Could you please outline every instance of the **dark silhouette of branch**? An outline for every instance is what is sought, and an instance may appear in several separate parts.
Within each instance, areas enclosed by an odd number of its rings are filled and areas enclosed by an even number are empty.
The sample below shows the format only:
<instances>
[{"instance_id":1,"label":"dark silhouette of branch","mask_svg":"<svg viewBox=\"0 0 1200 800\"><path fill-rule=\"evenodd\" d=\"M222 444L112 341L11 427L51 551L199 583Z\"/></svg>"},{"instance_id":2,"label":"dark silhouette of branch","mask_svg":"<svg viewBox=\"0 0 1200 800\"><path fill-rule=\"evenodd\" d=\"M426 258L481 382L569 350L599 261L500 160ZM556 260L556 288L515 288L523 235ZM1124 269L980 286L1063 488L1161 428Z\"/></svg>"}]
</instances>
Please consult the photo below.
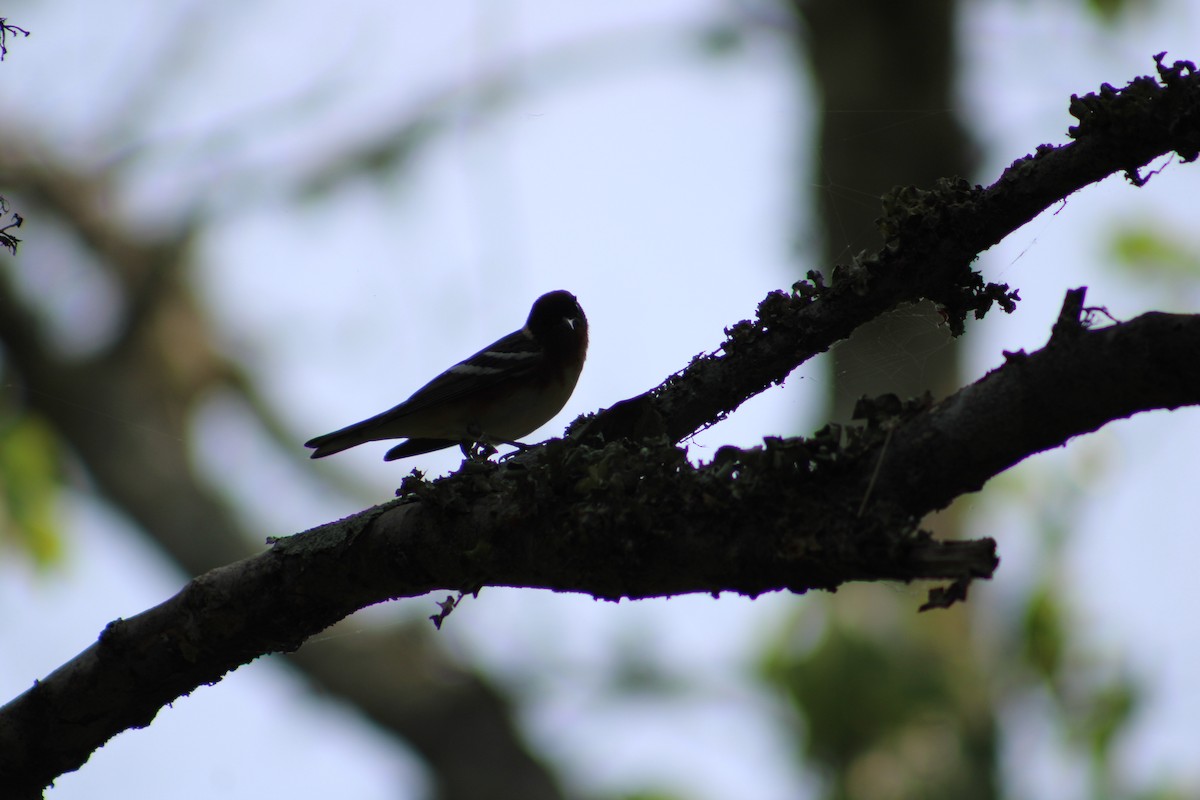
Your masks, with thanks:
<instances>
[{"instance_id":1,"label":"dark silhouette of branch","mask_svg":"<svg viewBox=\"0 0 1200 800\"><path fill-rule=\"evenodd\" d=\"M526 452L502 464L467 462L458 473L434 483L407 478L400 499L277 543L265 552L206 573L159 607L109 626L94 645L0 710L0 782L20 796L35 796L52 778L85 762L90 752L120 730L148 724L163 704L265 653L294 650L308 637L364 605L441 589L472 591L491 584L585 592L607 600L700 592L832 589L849 580L951 580L927 605L945 605L964 595L971 579L990 576L996 565L993 542L938 542L916 528L919 518L1025 457L1136 411L1200 403L1194 360L1200 334L1197 317L1151 314L1095 332L1062 320L1049 344L1035 354L1011 356L1003 367L940 403L884 399L862 405L863 427L829 427L810 439L772 440L759 449L722 448L711 463L695 468L674 444L716 420L873 316L906 301L926 296L941 304L953 331L961 331L967 314L983 315L994 302L1011 309L1016 293L984 282L969 266L975 255L1066 195L1114 171L1141 185L1140 169L1169 151L1190 162L1200 151L1200 83L1191 64L1160 65L1161 83L1141 77L1124 89L1072 99L1075 143L1018 161L988 190L948 180L931 191L903 189L889 196L882 225L887 243L881 253L834 269L827 286L819 275L763 300L756 321L733 326L719 353L702 357L649 394L624 402L573 427L572 436ZM6 318L11 302L0 293L0 341L17 348L29 337ZM201 535L207 519L197 514L190 527ZM990 435L1001 418L1004 435Z\"/></svg>"},{"instance_id":2,"label":"dark silhouette of branch","mask_svg":"<svg viewBox=\"0 0 1200 800\"><path fill-rule=\"evenodd\" d=\"M10 231L20 227L23 222L21 215L11 211L10 223L0 226L0 246L9 250L12 255L16 255L20 239L14 236ZM0 195L0 222L3 222L5 217L10 214L10 210L6 200Z\"/></svg>"},{"instance_id":3,"label":"dark silhouette of branch","mask_svg":"<svg viewBox=\"0 0 1200 800\"><path fill-rule=\"evenodd\" d=\"M7 36L20 34L27 38L30 34L30 32L18 26L8 23L6 18L0 16L0 61L3 61L7 53Z\"/></svg>"},{"instance_id":4,"label":"dark silhouette of branch","mask_svg":"<svg viewBox=\"0 0 1200 800\"><path fill-rule=\"evenodd\" d=\"M98 642L0 710L0 773L6 785L31 795L63 771L78 767L95 748L124 728L146 726L164 704L265 653L295 650L307 638L363 606L442 589L471 591L489 585L576 591L611 600L730 590L749 595L778 590L832 589L846 580L943 578L960 597L970 579L990 576L997 563L992 540L937 542L915 528L917 520L1017 461L1138 411L1200 403L1200 375L1192 368L1200 339L1200 317L1152 313L1105 329L1076 331L1031 354L1013 354L1002 367L937 405L893 400L872 404L863 428L800 439L771 441L761 448L721 450L712 463L693 468L677 447L617 440L599 448L559 439L501 464L468 462L454 475L433 483L410 477L399 499L276 543L266 552L202 575L161 606L106 627ZM944 605L945 591L931 600Z\"/></svg>"},{"instance_id":5,"label":"dark silhouette of branch","mask_svg":"<svg viewBox=\"0 0 1200 800\"><path fill-rule=\"evenodd\" d=\"M774 293L759 306L758 320L733 325L725 341L711 355L700 357L654 392L654 405L671 441L679 441L718 420L767 387L781 382L798 366L848 336L858 326L899 305L927 298L940 304L953 333L961 333L967 313L980 318L995 302L1010 310L1017 297L1006 285L986 284L970 267L976 257L1048 208L1086 186L1120 171L1137 187L1143 184L1138 171L1165 154L1176 153L1182 162L1192 162L1200 151L1200 78L1190 61L1163 66L1161 53L1157 57L1161 82L1140 76L1118 93L1106 84L1099 94L1071 98L1070 110L1080 123L1069 131L1075 142L1058 147L1040 145L1034 154L1017 160L989 187L972 186L962 180L942 180L932 191L902 186L886 197L880 224L886 243L878 253L834 268L828 284L813 272L789 294Z\"/></svg>"}]
</instances>

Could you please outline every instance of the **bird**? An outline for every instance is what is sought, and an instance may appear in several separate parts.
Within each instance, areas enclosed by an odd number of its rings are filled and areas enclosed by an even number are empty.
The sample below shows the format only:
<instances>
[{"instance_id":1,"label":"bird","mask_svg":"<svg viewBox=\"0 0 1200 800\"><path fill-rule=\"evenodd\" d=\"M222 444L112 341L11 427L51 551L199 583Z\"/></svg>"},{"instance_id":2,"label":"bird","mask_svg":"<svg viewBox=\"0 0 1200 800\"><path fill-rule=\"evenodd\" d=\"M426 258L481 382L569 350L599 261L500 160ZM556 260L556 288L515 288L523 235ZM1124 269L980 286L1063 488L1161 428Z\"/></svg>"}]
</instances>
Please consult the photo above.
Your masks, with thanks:
<instances>
[{"instance_id":1,"label":"bird","mask_svg":"<svg viewBox=\"0 0 1200 800\"><path fill-rule=\"evenodd\" d=\"M566 290L555 290L542 295L533 304L523 327L501 338L438 375L403 402L375 416L305 442L312 449L311 458L322 458L367 442L403 438L407 440L386 451L385 462L460 445L465 456L494 453L496 443L524 447L517 441L543 425L562 409L573 392L584 365L588 343L588 321L576 297Z\"/></svg>"}]
</instances>

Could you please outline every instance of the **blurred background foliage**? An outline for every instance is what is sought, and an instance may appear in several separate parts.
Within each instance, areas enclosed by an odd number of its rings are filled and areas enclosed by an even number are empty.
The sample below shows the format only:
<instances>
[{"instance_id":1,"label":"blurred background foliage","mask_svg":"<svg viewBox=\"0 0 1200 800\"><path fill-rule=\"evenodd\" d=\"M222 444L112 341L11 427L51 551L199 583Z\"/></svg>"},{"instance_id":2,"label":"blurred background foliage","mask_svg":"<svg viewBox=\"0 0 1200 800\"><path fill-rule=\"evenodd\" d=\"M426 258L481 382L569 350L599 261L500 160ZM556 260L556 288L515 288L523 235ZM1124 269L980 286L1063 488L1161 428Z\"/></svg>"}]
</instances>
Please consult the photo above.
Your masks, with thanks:
<instances>
[{"instance_id":1,"label":"blurred background foliage","mask_svg":"<svg viewBox=\"0 0 1200 800\"><path fill-rule=\"evenodd\" d=\"M690 29L648 28L581 40L529 59L521 80L499 68L411 97L373 130L346 130L343 141L299 172L281 171L268 152L209 180L185 174L170 202L177 212L149 222L120 211L118 197L133 172L172 168L119 156L102 163L45 144L17 116L0 124L0 190L27 220L22 251L58 260L74 290L39 285L38 264L0 254L0 529L4 560L23 559L51 571L73 544L58 507L60 490L101 497L188 573L198 573L255 551L250 505L270 498L234 498L197 465L191 447L198 411L220 396L280 450L302 459L287 411L236 357L219 309L198 295L188 271L202 258L200 244L239 208L310 203L375 182L395 188L465 115L482 118L543 92L564 92L617 71L637 76L665 52L685 52L696 71L743 56L764 38L786 47L798 87L809 87L817 99L816 117L791 122L817 132L794 145L795 171L778 170L794 195L796 248L830 266L877 246L878 197L893 186L973 173L981 149L968 122L952 111L961 79L961 2L740 2ZM904 587L857 586L828 597L803 597L756 646L744 675L776 703L770 710L804 781L793 795L836 799L1056 797L1023 773L1024 749L1012 740L1029 726L1046 728L1078 797L1182 799L1188 790L1169 776L1133 783L1119 764L1121 736L1137 717L1145 690L1120 654L1095 650L1063 581L1063 565L1092 486L1112 461L1097 444L1083 449L1069 475L1031 468L992 483L982 503L1023 508L1034 544L1021 594L917 616L915 595ZM311 685L353 706L416 753L431 795L441 798L598 796L585 779L564 774L522 734L522 709L554 681L571 680L543 665L523 674L495 675L444 648L422 619L312 642L289 660ZM963 382L960 353L928 307L883 319L836 349L830 367L829 415L839 419L861 394L947 392ZM138 131L138 114L169 103L173 84L187 80L208 40L197 30L250 24L230 5L217 20L184 3L172 34L135 42L151 75L115 89L92 140L116 145L165 133ZM1160 303L1195 297L1200 256L1195 234L1147 221L1116 225L1104 246L1112 269L1155 288ZM691 700L709 690L645 660L635 631L612 660L601 703L643 706ZM207 141L273 135L326 101L331 88L284 86L272 107L248 109ZM1113 37L1135 16L1157 13L1152 1L1077 1L1072 12ZM928 523L946 537L967 529L978 504L958 505ZM82 407L115 409L141 423L136 438L79 413ZM317 478L314 492L369 497L352 477ZM683 800L678 787L649 785L624 795L629 800ZM322 28L336 21L313 16L309 48L321 48ZM53 32L35 27L23 51ZM323 246L319 220L309 230L312 247ZM113 5L114 26L137 27ZM909 364L913 368L863 369L861 364ZM12 20L29 4L12 3Z\"/></svg>"},{"instance_id":2,"label":"blurred background foliage","mask_svg":"<svg viewBox=\"0 0 1200 800\"><path fill-rule=\"evenodd\" d=\"M58 444L53 432L35 416L0 415L0 486L4 493L0 509L0 532L6 543L27 555L37 566L46 567L53 565L62 553L63 539L60 533L61 522L56 511L56 501L62 476L57 464Z\"/></svg>"}]
</instances>

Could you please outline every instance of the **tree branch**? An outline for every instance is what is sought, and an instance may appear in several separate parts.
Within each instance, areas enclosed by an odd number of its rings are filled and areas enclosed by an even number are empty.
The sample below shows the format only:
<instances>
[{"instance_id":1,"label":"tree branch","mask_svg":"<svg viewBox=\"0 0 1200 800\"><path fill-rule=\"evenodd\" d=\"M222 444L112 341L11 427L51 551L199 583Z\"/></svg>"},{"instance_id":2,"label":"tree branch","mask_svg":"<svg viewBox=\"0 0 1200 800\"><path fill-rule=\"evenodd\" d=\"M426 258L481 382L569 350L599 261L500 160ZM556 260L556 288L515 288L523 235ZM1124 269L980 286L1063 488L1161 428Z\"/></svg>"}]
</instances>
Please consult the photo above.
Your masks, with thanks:
<instances>
[{"instance_id":1,"label":"tree branch","mask_svg":"<svg viewBox=\"0 0 1200 800\"><path fill-rule=\"evenodd\" d=\"M942 304L952 329L960 331L968 311L980 317L995 301L1011 307L1016 293L984 282L968 268L975 255L1057 200L1115 170L1141 184L1137 170L1168 151L1189 162L1200 152L1200 81L1190 63L1159 69L1163 84L1141 77L1124 90L1073 100L1075 143L1018 161L988 190L948 180L929 192L905 189L891 195L883 224L888 244L878 255L835 268L827 287L818 276L763 301L756 322L733 326L718 354L701 357L652 393L626 401L572 428L572 434L499 464L467 462L458 473L432 484L410 476L398 500L276 543L266 552L201 575L171 600L131 619L112 623L95 644L0 710L0 783L30 797L124 728L147 725L165 703L267 652L294 650L310 636L364 605L441 589L476 590L486 584L584 592L607 600L688 593L832 590L847 580L936 578L954 582L929 603L942 606L961 596L972 578L990 576L996 565L993 542L937 542L916 528L919 518L1027 456L1137 411L1200 403L1193 358L1200 340L1198 317L1152 314L1096 332L1067 325L1037 354L1011 356L1004 366L935 406L887 398L863 405L865 427L828 427L810 439L771 440L759 449L722 448L712 463L696 467L673 444L713 422L864 321L902 302L928 296Z\"/></svg>"},{"instance_id":2,"label":"tree branch","mask_svg":"<svg viewBox=\"0 0 1200 800\"><path fill-rule=\"evenodd\" d=\"M1105 84L1100 93L1072 98L1070 111L1081 123L1069 131L1075 142L1059 147L1040 145L1034 154L1015 161L991 187L972 186L961 180L943 180L931 191L902 186L884 199L884 215L879 221L886 245L876 254L834 267L828 287L818 273L809 272L810 281L797 283L790 294L775 292L761 302L755 322L744 321L727 329L727 339L714 352L699 357L657 389L652 401L670 440L678 442L721 419L751 397L786 378L796 367L848 336L858 326L902 304L928 298L940 303L953 333L961 333L968 312L979 318L997 301L1008 312L1019 297L1005 285L987 284L969 267L977 256L1047 209L1083 187L1122 171L1136 187L1145 184L1137 171L1172 151L1185 163L1195 159L1200 148L1200 76L1189 61L1164 67L1161 53L1156 58L1162 83L1140 76L1119 92ZM608 423L598 420L591 425L602 432Z\"/></svg>"},{"instance_id":3,"label":"tree branch","mask_svg":"<svg viewBox=\"0 0 1200 800\"><path fill-rule=\"evenodd\" d=\"M7 53L7 36L11 34L13 35L20 34L27 38L30 34L30 32L18 26L8 23L6 18L0 16L0 61L3 61Z\"/></svg>"},{"instance_id":4,"label":"tree branch","mask_svg":"<svg viewBox=\"0 0 1200 800\"><path fill-rule=\"evenodd\" d=\"M21 215L13 211L9 217L10 209L5 198L0 195L0 223L4 223L7 216L10 221L6 224L0 225L0 246L9 250L10 254L15 256L21 240L9 232L20 227L23 222Z\"/></svg>"},{"instance_id":5,"label":"tree branch","mask_svg":"<svg viewBox=\"0 0 1200 800\"><path fill-rule=\"evenodd\" d=\"M146 726L164 704L267 652L295 650L305 639L363 606L440 589L475 591L486 585L576 591L611 600L730 590L751 596L774 590L832 589L848 580L943 578L964 589L972 577L990 577L996 565L993 541L936 542L915 528L917 519L1023 458L1137 411L1200 403L1200 381L1193 358L1200 345L1200 317L1151 313L1126 323L1053 342L1035 354L1010 356L1006 364L937 405L881 402L870 406L867 426L846 431L828 430L811 439L772 440L759 449L724 448L709 465L691 466L677 447L620 441L597 447L559 439L501 464L467 462L456 474L432 483L410 476L399 499L276 543L266 552L202 575L161 606L109 625L95 644L0 710L0 774L6 783L32 793L62 772L80 766L95 748L124 728ZM875 476L867 514L854 514Z\"/></svg>"}]
</instances>

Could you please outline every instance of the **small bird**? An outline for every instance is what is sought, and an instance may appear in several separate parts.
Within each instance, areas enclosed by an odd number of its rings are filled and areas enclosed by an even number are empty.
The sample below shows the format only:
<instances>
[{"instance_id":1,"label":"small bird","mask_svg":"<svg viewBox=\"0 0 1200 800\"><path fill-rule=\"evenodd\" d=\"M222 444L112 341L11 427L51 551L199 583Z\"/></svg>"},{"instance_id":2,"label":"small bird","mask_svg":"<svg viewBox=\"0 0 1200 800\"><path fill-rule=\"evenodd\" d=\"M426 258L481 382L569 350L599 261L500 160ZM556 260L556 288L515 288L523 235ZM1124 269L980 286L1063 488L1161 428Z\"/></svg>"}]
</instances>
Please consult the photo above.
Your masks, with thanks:
<instances>
[{"instance_id":1,"label":"small bird","mask_svg":"<svg viewBox=\"0 0 1200 800\"><path fill-rule=\"evenodd\" d=\"M536 430L560 411L572 394L583 367L588 344L588 320L574 295L562 289L544 294L535 301L524 326L441 373L399 405L373 417L308 441L305 446L313 449L312 458L321 458L370 441L403 438L408 440L386 451L385 462L459 445L468 456L477 446L494 453L494 444L519 444L516 440Z\"/></svg>"}]
</instances>

